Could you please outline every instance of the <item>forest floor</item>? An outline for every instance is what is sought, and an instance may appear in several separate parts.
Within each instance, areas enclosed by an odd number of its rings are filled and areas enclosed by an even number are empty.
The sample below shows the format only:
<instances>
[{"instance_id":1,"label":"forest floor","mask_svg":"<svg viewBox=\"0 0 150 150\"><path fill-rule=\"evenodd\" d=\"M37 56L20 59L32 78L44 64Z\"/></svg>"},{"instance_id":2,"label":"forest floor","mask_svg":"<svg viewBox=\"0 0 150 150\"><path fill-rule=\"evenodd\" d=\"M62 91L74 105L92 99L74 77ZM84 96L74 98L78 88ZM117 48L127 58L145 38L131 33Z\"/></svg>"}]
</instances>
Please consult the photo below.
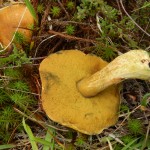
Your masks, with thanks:
<instances>
[{"instance_id":1,"label":"forest floor","mask_svg":"<svg viewBox=\"0 0 150 150\"><path fill-rule=\"evenodd\" d=\"M22 41L22 37L18 36L22 51L15 49L13 53L9 54L2 53L0 60L0 125L1 129L0 134L0 149L25 150L35 149L44 150L63 150L112 150L150 150L150 85L149 81L133 79L127 80L123 82L120 88L120 98L121 102L118 122L101 133L97 135L85 135L50 120L42 108L41 99L41 82L39 72L39 66L43 59L53 53L63 50L77 49L87 54L90 53L102 58L106 61L110 62L116 57L131 50L137 49L150 50L150 2L147 0L118 0L114 1L108 0L78 0L74 1L68 0L32 0L31 3L34 9L34 12L26 0L26 4L32 13L36 12L37 22L34 26L33 30L33 34L31 42L27 44ZM25 2L20 0L10 0L5 1L1 0L0 5L1 9L5 6L12 5L12 3Z\"/></svg>"}]
</instances>

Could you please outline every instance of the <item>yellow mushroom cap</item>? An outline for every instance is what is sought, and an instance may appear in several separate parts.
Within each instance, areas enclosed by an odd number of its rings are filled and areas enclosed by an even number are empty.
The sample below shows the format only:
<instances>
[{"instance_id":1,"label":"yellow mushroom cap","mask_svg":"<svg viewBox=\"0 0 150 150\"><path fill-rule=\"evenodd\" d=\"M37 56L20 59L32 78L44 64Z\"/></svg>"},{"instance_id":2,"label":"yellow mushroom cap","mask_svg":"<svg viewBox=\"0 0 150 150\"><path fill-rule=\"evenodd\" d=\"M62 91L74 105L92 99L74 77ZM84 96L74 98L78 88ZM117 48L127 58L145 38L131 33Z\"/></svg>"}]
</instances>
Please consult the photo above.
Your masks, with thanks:
<instances>
[{"instance_id":1,"label":"yellow mushroom cap","mask_svg":"<svg viewBox=\"0 0 150 150\"><path fill-rule=\"evenodd\" d=\"M5 47L10 43L15 32L18 26L19 26L19 28L18 32L22 33L25 37L27 41L30 41L31 39L32 34L31 30L27 30L32 27L34 23L34 20L30 12L27 7L23 4L19 4L21 3L17 4L16 4L5 7L0 9L0 43ZM20 26L19 24L20 22Z\"/></svg>"},{"instance_id":2,"label":"yellow mushroom cap","mask_svg":"<svg viewBox=\"0 0 150 150\"><path fill-rule=\"evenodd\" d=\"M88 98L84 97L77 89L77 82L86 77L90 76L96 72L100 70L108 64L100 58L93 55L87 55L77 50L67 50L65 51L61 51L57 53L52 54L42 61L39 68L42 84L42 102L43 108L46 113L50 119L61 124L79 131L86 134L90 135L97 134L101 133L103 129L104 129L115 124L118 118L118 113L120 101L119 98L118 89L117 85L111 86L105 90L104 90L95 96Z\"/></svg>"}]
</instances>

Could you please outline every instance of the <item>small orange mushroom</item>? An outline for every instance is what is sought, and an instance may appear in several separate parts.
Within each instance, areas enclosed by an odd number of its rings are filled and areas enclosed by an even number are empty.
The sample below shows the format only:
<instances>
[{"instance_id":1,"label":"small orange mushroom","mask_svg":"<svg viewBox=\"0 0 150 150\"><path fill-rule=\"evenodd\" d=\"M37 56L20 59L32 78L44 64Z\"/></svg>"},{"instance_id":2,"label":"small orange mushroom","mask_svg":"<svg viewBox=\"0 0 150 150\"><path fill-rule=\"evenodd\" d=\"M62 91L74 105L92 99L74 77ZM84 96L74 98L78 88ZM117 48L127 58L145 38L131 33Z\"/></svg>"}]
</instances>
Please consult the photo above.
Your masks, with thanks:
<instances>
[{"instance_id":1,"label":"small orange mushroom","mask_svg":"<svg viewBox=\"0 0 150 150\"><path fill-rule=\"evenodd\" d=\"M42 96L41 94L43 108L46 113L50 119L61 124L74 129L81 132L89 135L98 134L102 132L106 128L115 124L118 119L120 102L118 88L118 83L126 79L131 78L135 78L142 79L146 80L150 78L150 57L147 51L141 50L133 50L120 56L119 56L110 63L109 64L100 58L93 55L87 55L77 50L62 51L50 55L45 59L42 62L39 69L42 83Z\"/></svg>"},{"instance_id":2,"label":"small orange mushroom","mask_svg":"<svg viewBox=\"0 0 150 150\"><path fill-rule=\"evenodd\" d=\"M0 9L0 42L2 46L8 48L11 43L13 39L13 34L14 36L15 32L19 32L23 34L27 41L30 41L32 36L32 34L31 30L29 30L33 25L34 24L34 20L30 12L27 7L23 4L18 3L18 4L11 5Z\"/></svg>"}]
</instances>

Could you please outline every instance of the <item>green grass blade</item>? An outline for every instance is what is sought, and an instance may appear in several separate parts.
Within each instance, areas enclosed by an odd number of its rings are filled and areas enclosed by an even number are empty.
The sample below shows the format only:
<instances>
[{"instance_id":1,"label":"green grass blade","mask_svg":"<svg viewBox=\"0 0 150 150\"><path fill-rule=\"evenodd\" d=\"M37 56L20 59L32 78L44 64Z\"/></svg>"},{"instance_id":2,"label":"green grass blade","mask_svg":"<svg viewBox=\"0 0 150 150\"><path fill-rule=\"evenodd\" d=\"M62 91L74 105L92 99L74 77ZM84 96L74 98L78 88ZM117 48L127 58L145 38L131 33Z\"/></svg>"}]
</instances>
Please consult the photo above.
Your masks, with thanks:
<instances>
[{"instance_id":1,"label":"green grass blade","mask_svg":"<svg viewBox=\"0 0 150 150\"><path fill-rule=\"evenodd\" d=\"M8 149L16 147L15 145L11 144L7 144L5 145L0 145L0 150Z\"/></svg>"},{"instance_id":2,"label":"green grass blade","mask_svg":"<svg viewBox=\"0 0 150 150\"><path fill-rule=\"evenodd\" d=\"M38 148L35 141L34 140L35 138L30 128L25 122L24 117L22 122L23 124L23 126L24 128L29 137L31 145L33 150L38 150Z\"/></svg>"},{"instance_id":3,"label":"green grass blade","mask_svg":"<svg viewBox=\"0 0 150 150\"><path fill-rule=\"evenodd\" d=\"M43 144L43 145L48 147L49 148L51 147L51 143L43 139L35 137L34 140L36 142ZM48 149L48 150L49 150L50 149Z\"/></svg>"},{"instance_id":4,"label":"green grass blade","mask_svg":"<svg viewBox=\"0 0 150 150\"><path fill-rule=\"evenodd\" d=\"M147 100L149 96L150 98L150 93L148 93L144 95L141 102L141 105L146 107L148 102Z\"/></svg>"},{"instance_id":5,"label":"green grass blade","mask_svg":"<svg viewBox=\"0 0 150 150\"><path fill-rule=\"evenodd\" d=\"M150 7L150 2L146 2L148 3L144 3L146 4L140 8L133 10L135 11L148 7Z\"/></svg>"},{"instance_id":6,"label":"green grass blade","mask_svg":"<svg viewBox=\"0 0 150 150\"><path fill-rule=\"evenodd\" d=\"M54 140L51 134L50 133L54 134L52 133L54 133L54 129L48 128L45 138L45 140L49 142L50 144L51 142L51 146L49 147L46 145L43 146L43 150L49 150L50 147L51 149L52 150L54 149Z\"/></svg>"},{"instance_id":7,"label":"green grass blade","mask_svg":"<svg viewBox=\"0 0 150 150\"><path fill-rule=\"evenodd\" d=\"M139 138L137 138L133 140L125 146L122 150L128 150L132 147L130 146L135 143Z\"/></svg>"},{"instance_id":8,"label":"green grass blade","mask_svg":"<svg viewBox=\"0 0 150 150\"><path fill-rule=\"evenodd\" d=\"M35 11L30 1L28 0L24 0L26 5L33 17L37 24L37 16Z\"/></svg>"},{"instance_id":9,"label":"green grass blade","mask_svg":"<svg viewBox=\"0 0 150 150\"><path fill-rule=\"evenodd\" d=\"M143 150L141 149L142 145L142 141L138 143L133 145L133 146L130 147L131 150L134 149L132 150L137 149Z\"/></svg>"}]
</instances>

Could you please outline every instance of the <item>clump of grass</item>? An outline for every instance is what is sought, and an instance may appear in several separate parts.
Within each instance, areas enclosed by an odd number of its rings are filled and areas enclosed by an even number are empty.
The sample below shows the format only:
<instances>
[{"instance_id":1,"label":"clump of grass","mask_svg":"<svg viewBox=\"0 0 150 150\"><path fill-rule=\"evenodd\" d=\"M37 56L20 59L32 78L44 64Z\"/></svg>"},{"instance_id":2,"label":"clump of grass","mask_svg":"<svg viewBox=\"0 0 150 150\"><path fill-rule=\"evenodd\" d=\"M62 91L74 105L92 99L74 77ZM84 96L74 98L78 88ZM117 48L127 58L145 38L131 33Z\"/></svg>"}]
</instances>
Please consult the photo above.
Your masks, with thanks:
<instances>
[{"instance_id":1,"label":"clump of grass","mask_svg":"<svg viewBox=\"0 0 150 150\"><path fill-rule=\"evenodd\" d=\"M67 25L65 29L65 32L70 35L74 34L75 30L75 26L71 25Z\"/></svg>"},{"instance_id":2,"label":"clump of grass","mask_svg":"<svg viewBox=\"0 0 150 150\"><path fill-rule=\"evenodd\" d=\"M121 138L124 143L127 144L134 140L134 137L131 135L126 135Z\"/></svg>"},{"instance_id":3,"label":"clump of grass","mask_svg":"<svg viewBox=\"0 0 150 150\"><path fill-rule=\"evenodd\" d=\"M127 105L123 104L122 104L120 108L120 112L126 113L129 112L129 107Z\"/></svg>"},{"instance_id":4,"label":"clump of grass","mask_svg":"<svg viewBox=\"0 0 150 150\"><path fill-rule=\"evenodd\" d=\"M18 53L18 50L16 48L15 46L13 52L15 53L13 55L9 55L8 57L1 59L0 60L0 65L1 69L4 65L6 65L10 68L13 68L13 66L22 67L20 66L24 63L30 63L30 59L28 58L27 57L27 56L23 51ZM7 72L11 72L10 71L12 72L12 76L17 73L17 71L13 72L13 70L7 70Z\"/></svg>"},{"instance_id":5,"label":"clump of grass","mask_svg":"<svg viewBox=\"0 0 150 150\"><path fill-rule=\"evenodd\" d=\"M70 10L71 10L75 7L75 3L72 1L68 1L66 7Z\"/></svg>"},{"instance_id":6,"label":"clump of grass","mask_svg":"<svg viewBox=\"0 0 150 150\"><path fill-rule=\"evenodd\" d=\"M4 75L9 78L14 79L16 79L20 77L21 76L22 76L20 71L17 69L11 68L7 68L3 70ZM10 75L11 75L11 76L10 77Z\"/></svg>"},{"instance_id":7,"label":"clump of grass","mask_svg":"<svg viewBox=\"0 0 150 150\"><path fill-rule=\"evenodd\" d=\"M81 21L82 20L88 17L89 16L93 16L99 11L100 7L103 3L103 1L88 0L84 1L86 0L81 0L81 2L79 6L77 6L77 14L76 15L77 19Z\"/></svg>"},{"instance_id":8,"label":"clump of grass","mask_svg":"<svg viewBox=\"0 0 150 150\"><path fill-rule=\"evenodd\" d=\"M13 89L25 91L29 91L29 87L27 83L24 81L16 80L16 81L9 84L9 87Z\"/></svg>"},{"instance_id":9,"label":"clump of grass","mask_svg":"<svg viewBox=\"0 0 150 150\"><path fill-rule=\"evenodd\" d=\"M43 4L39 4L37 7L37 12L41 14L42 13L44 12L44 5Z\"/></svg>"},{"instance_id":10,"label":"clump of grass","mask_svg":"<svg viewBox=\"0 0 150 150\"><path fill-rule=\"evenodd\" d=\"M15 34L14 41L15 42L18 44L25 44L26 40L26 39L23 33L17 31Z\"/></svg>"},{"instance_id":11,"label":"clump of grass","mask_svg":"<svg viewBox=\"0 0 150 150\"><path fill-rule=\"evenodd\" d=\"M26 109L30 103L31 106L33 103L33 98L32 100L30 96L26 94L21 92L22 91L18 92L14 92L16 91L12 92L9 96L11 101L15 104L20 108L22 109Z\"/></svg>"},{"instance_id":12,"label":"clump of grass","mask_svg":"<svg viewBox=\"0 0 150 150\"><path fill-rule=\"evenodd\" d=\"M17 48L18 50L23 51L23 49L26 53L26 54L30 51L29 40L24 34L18 31L15 33L15 36L13 42ZM31 30L29 29L33 30L34 29L34 25L33 24L29 26L28 29Z\"/></svg>"},{"instance_id":13,"label":"clump of grass","mask_svg":"<svg viewBox=\"0 0 150 150\"><path fill-rule=\"evenodd\" d=\"M138 119L130 119L128 122L128 128L131 133L136 135L137 134L141 134L143 127L142 122Z\"/></svg>"},{"instance_id":14,"label":"clump of grass","mask_svg":"<svg viewBox=\"0 0 150 150\"><path fill-rule=\"evenodd\" d=\"M58 17L59 16L61 11L60 7L56 6L53 6L51 9L51 13L53 17Z\"/></svg>"},{"instance_id":15,"label":"clump of grass","mask_svg":"<svg viewBox=\"0 0 150 150\"><path fill-rule=\"evenodd\" d=\"M116 57L117 55L114 50L110 47L106 45L107 46L102 47L101 45L96 45L95 49L91 51L93 52L92 53L96 55L101 57L102 58L107 61L110 61Z\"/></svg>"},{"instance_id":16,"label":"clump of grass","mask_svg":"<svg viewBox=\"0 0 150 150\"><path fill-rule=\"evenodd\" d=\"M36 103L34 99L33 95L30 94L30 88L23 76L22 73L21 69L22 63L29 63L30 61L24 53L25 52L23 52L18 51L15 46L14 51L14 53L5 58L1 59L0 60L0 65L1 69L0 70L1 72L0 81L0 124L1 128L0 135L0 140L4 142L8 141L12 132L21 122L21 120L22 116L15 111L13 107L17 108L25 113L28 110L29 106L34 106ZM2 135L3 138L1 138Z\"/></svg>"}]
</instances>

